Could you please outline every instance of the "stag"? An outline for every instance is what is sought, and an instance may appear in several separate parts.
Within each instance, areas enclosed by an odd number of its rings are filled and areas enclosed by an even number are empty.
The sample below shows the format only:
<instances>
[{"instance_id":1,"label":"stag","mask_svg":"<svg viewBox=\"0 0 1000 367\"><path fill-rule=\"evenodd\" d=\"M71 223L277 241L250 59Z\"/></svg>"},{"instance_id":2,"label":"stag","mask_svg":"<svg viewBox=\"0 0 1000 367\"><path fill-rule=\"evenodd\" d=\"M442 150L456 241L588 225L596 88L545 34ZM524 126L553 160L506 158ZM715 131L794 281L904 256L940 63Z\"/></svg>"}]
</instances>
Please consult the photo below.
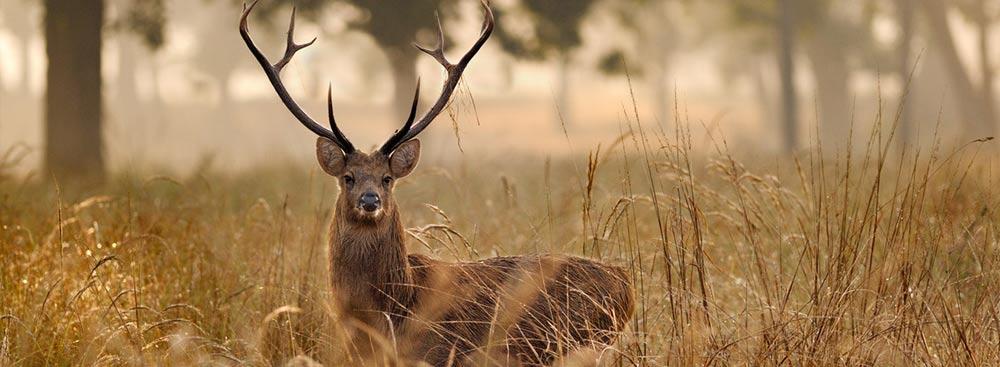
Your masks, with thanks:
<instances>
[{"instance_id":1,"label":"stag","mask_svg":"<svg viewBox=\"0 0 1000 367\"><path fill-rule=\"evenodd\" d=\"M294 42L295 10L291 15L285 53L277 63L271 63L253 42L248 31L248 18L256 2L244 7L239 28L244 42L259 63L283 104L300 123L317 135L316 152L321 169L338 180L340 189L330 230L329 247L330 280L339 313L345 325L355 325L352 354L362 358L390 354L403 361L424 362L434 366L457 365L547 365L577 348L591 348L611 345L630 319L634 306L630 276L621 268L574 256L542 255L497 257L473 262L447 262L408 252L401 217L393 191L397 181L412 173L421 155L418 137L446 107L468 64L487 41L494 29L494 16L487 2L482 2L485 18L479 38L457 63L450 62L444 55L444 34L438 19L438 45L432 48L413 45L436 60L447 73L439 98L419 120L415 120L418 104L419 82L407 120L378 150L368 153L357 150L338 127L334 117L330 86L327 97L329 130L315 121L294 101L279 76L296 52L315 43L315 39L301 45Z\"/></svg>"}]
</instances>

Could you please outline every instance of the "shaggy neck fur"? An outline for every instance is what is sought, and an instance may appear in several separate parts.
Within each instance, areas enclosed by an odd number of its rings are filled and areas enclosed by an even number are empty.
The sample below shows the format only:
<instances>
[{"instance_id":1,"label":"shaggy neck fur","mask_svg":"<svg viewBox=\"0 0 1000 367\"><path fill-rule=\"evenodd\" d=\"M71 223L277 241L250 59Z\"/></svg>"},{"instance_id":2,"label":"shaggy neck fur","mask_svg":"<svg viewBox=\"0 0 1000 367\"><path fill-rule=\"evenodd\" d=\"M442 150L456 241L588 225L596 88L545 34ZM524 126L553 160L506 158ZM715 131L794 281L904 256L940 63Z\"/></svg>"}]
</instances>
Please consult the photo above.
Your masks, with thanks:
<instances>
[{"instance_id":1,"label":"shaggy neck fur","mask_svg":"<svg viewBox=\"0 0 1000 367\"><path fill-rule=\"evenodd\" d=\"M338 203L331 230L330 251L332 284L343 312L373 327L385 330L386 314L394 321L392 327L398 327L407 309L413 302L412 272L408 264L407 251L404 241L404 231L398 212L394 207L387 210L382 217L374 221L360 219L353 215L352 209L342 197Z\"/></svg>"}]
</instances>

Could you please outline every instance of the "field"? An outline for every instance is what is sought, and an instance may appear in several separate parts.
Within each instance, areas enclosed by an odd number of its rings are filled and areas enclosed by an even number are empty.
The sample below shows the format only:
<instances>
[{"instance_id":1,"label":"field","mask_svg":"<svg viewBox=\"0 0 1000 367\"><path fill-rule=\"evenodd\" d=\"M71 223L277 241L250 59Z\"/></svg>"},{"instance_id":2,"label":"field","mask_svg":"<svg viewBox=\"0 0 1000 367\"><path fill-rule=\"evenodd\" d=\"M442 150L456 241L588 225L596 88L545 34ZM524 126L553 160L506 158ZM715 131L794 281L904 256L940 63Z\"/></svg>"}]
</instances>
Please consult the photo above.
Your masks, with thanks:
<instances>
[{"instance_id":1,"label":"field","mask_svg":"<svg viewBox=\"0 0 1000 367\"><path fill-rule=\"evenodd\" d=\"M627 267L634 277L639 308L623 339L610 349L572 355L567 365L759 365L992 365L1000 363L1000 298L998 294L996 184L986 141L921 149L898 149L889 132L872 131L869 140L855 143L851 153L814 148L793 158L762 159L730 152L721 134L697 154L683 122L666 131L626 120L619 138L600 147L585 147L569 158L510 157L483 162L471 156L452 164L424 164L396 190L410 236L410 249L444 259L475 259L490 256L544 252L580 254ZM330 307L326 259L326 233L337 188L316 166L275 164L235 174L216 171L210 165L182 178L121 171L101 188L83 188L6 175L0 185L0 365L307 365L313 361L329 366L348 364L344 332ZM7 156L4 168L17 164L14 156Z\"/></svg>"}]
</instances>

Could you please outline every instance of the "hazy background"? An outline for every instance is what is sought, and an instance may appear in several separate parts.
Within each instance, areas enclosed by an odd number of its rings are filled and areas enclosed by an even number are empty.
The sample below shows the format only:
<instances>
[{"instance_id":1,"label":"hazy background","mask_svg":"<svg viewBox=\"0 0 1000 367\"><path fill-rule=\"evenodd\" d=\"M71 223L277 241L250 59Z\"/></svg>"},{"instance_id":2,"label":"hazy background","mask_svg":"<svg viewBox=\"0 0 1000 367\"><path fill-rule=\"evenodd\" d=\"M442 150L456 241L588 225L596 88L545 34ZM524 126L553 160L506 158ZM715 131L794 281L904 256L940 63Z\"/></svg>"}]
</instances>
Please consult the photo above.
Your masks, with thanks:
<instances>
[{"instance_id":1,"label":"hazy background","mask_svg":"<svg viewBox=\"0 0 1000 367\"><path fill-rule=\"evenodd\" d=\"M469 67L451 108L424 135L426 157L441 161L463 156L500 157L581 153L619 137L624 114L634 113L626 72L630 76L640 120L647 128L673 129L676 111L692 124L699 148L709 149L707 128L739 152L785 155L815 144L817 131L825 147L845 145L853 120L855 137L864 136L883 106L883 122L892 123L900 110L898 143L929 144L938 121L946 142L991 136L996 127L994 86L1000 0L544 0L495 0L499 30ZM242 169L263 163L310 162L314 138L285 111L236 32L241 4L227 0L86 0L104 8L101 53L103 158L111 172L127 169L187 171L207 161L222 169ZM282 75L295 98L318 120L323 121L326 83L332 83L338 122L355 144L366 149L380 143L401 123L417 75L423 78L422 110L437 97L443 74L436 62L408 46L413 39L433 44L433 10L439 8L453 59L475 40L482 17L476 0L367 1L363 0L262 0L251 23L251 33L273 61L280 57L291 3L299 5L298 42L318 37L317 44L299 53ZM43 170L46 123L45 104L47 66L48 60L43 24L47 1L0 0L0 150L29 148L19 171ZM907 105L897 109L910 70L913 76Z\"/></svg>"},{"instance_id":2,"label":"hazy background","mask_svg":"<svg viewBox=\"0 0 1000 367\"><path fill-rule=\"evenodd\" d=\"M621 343L600 353L613 365L901 365L1000 365L998 314L1000 300L1000 214L996 142L980 144L998 128L993 80L1000 57L1000 0L495 0L498 30L470 66L450 108L422 136L421 166L394 190L411 251L443 260L470 261L486 257L546 253L579 255L626 267L636 282L637 312ZM0 0L0 365L278 365L302 355L332 367L348 361L350 339L331 302L327 235L339 184L316 165L313 136L285 110L238 35L240 4L232 0ZM483 18L477 0L260 0L249 26L258 46L274 60L280 58L292 3L298 5L297 41L319 40L298 54L282 75L293 96L319 121L324 123L326 86L331 83L339 124L359 149L379 145L401 124L418 76L423 79L422 111L438 96L443 72L435 61L412 48L411 41L433 44L436 11L441 14L453 60L471 45ZM640 122L644 135L620 138ZM715 151L723 136L731 156ZM845 155L851 130L855 151Z\"/></svg>"}]
</instances>

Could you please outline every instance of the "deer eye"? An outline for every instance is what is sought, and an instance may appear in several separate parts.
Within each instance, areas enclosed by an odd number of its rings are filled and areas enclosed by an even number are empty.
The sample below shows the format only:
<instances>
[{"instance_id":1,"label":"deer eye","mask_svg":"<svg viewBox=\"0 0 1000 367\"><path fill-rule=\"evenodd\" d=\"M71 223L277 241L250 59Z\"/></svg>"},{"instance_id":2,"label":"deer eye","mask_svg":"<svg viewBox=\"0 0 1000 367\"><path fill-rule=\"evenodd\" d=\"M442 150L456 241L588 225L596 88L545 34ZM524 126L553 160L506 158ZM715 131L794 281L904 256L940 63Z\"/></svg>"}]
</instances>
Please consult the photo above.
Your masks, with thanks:
<instances>
[{"instance_id":1,"label":"deer eye","mask_svg":"<svg viewBox=\"0 0 1000 367\"><path fill-rule=\"evenodd\" d=\"M391 183L393 179L391 176L385 176L383 179L383 184L387 185L391 184Z\"/></svg>"},{"instance_id":2,"label":"deer eye","mask_svg":"<svg viewBox=\"0 0 1000 367\"><path fill-rule=\"evenodd\" d=\"M354 179L353 177L349 175L345 175L344 177L343 175L343 179L346 184L351 185L354 183Z\"/></svg>"}]
</instances>

